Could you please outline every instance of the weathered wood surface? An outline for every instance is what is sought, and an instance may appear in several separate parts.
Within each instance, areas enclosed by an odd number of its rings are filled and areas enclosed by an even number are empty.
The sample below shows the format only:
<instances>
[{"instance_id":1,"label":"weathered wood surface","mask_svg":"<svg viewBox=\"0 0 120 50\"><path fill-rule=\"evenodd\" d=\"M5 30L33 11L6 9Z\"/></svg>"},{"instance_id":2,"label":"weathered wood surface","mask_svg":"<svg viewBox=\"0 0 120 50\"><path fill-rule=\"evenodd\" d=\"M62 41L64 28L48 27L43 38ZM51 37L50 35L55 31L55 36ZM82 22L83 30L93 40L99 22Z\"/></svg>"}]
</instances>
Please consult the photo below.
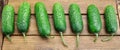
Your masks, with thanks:
<instances>
[{"instance_id":1,"label":"weathered wood surface","mask_svg":"<svg viewBox=\"0 0 120 50\"><path fill-rule=\"evenodd\" d=\"M25 42L22 36L12 36L12 43L10 43L5 37L4 41L3 50L120 50L120 46L119 48L120 44L119 40L120 42L120 37L119 36L115 36L111 41L105 42L101 42L101 39L106 37L104 36L100 36L97 42L95 43L93 42L94 38L94 36L80 36L80 39L79 46L77 49L76 46L76 42L75 44L76 40L75 42L76 37L74 36L65 36L64 38L68 45L68 48L63 46L61 42L61 40L59 36L55 36L55 38L51 39L46 40L48 39L42 39L41 37L37 36L27 36L27 40Z\"/></svg>"},{"instance_id":2,"label":"weathered wood surface","mask_svg":"<svg viewBox=\"0 0 120 50\"><path fill-rule=\"evenodd\" d=\"M113 5L115 8L116 10L116 0L25 0L28 1L31 5L31 10L33 15L34 13L34 6L36 2L40 2L39 1L44 3L48 12L48 14L52 14L52 8L54 3L56 2L60 2L63 6L66 14L68 14L69 5L72 3L76 3L80 6L81 10L82 15L83 14L86 14L86 12L88 5L93 4L95 4L98 8L99 9L101 14L105 13L104 12L104 8L108 5ZM20 5L24 0L9 0L8 4L9 4L13 5L15 9L15 12L17 15L18 9Z\"/></svg>"}]
</instances>

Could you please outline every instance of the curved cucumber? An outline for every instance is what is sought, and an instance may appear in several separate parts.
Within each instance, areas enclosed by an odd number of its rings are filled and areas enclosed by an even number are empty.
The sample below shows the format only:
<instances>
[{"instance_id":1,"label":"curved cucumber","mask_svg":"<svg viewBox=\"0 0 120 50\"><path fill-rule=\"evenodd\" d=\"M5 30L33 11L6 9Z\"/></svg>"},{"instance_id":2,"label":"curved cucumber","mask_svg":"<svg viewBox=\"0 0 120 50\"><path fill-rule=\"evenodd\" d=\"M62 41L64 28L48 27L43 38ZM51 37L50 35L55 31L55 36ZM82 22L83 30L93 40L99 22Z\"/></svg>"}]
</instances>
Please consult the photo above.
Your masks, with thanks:
<instances>
[{"instance_id":1,"label":"curved cucumber","mask_svg":"<svg viewBox=\"0 0 120 50\"><path fill-rule=\"evenodd\" d=\"M64 10L61 4L59 3L55 3L53 7L53 13L54 25L55 29L60 33L62 41L65 46L67 46L64 41L62 34L62 31L63 33L66 29L66 23L65 19Z\"/></svg>"},{"instance_id":2,"label":"curved cucumber","mask_svg":"<svg viewBox=\"0 0 120 50\"><path fill-rule=\"evenodd\" d=\"M80 33L83 29L83 22L82 17L79 6L76 4L71 4L69 8L69 16L71 27L73 32L76 33L77 36L76 41L77 43L76 44L78 48L79 39L79 35Z\"/></svg>"},{"instance_id":3,"label":"curved cucumber","mask_svg":"<svg viewBox=\"0 0 120 50\"><path fill-rule=\"evenodd\" d=\"M112 5L108 5L107 7L106 5L105 12L105 18L104 16L105 20L106 31L112 35L112 36L111 36L108 38L101 40L103 41L107 41L111 40L113 36L113 34L114 36L118 28L116 15L114 7Z\"/></svg>"},{"instance_id":4,"label":"curved cucumber","mask_svg":"<svg viewBox=\"0 0 120 50\"><path fill-rule=\"evenodd\" d=\"M13 6L9 5L5 5L7 6L4 6L2 13L2 31L4 35L6 35L7 38L11 41L10 37L9 37L12 33L13 35L14 29L14 10Z\"/></svg>"},{"instance_id":5,"label":"curved cucumber","mask_svg":"<svg viewBox=\"0 0 120 50\"><path fill-rule=\"evenodd\" d=\"M20 6L18 12L17 23L17 27L20 33L21 32L23 35L23 37L28 30L30 21L30 15L31 11L30 8L30 4L27 2L23 2Z\"/></svg>"},{"instance_id":6,"label":"curved cucumber","mask_svg":"<svg viewBox=\"0 0 120 50\"><path fill-rule=\"evenodd\" d=\"M44 37L48 37L49 36L51 31L50 22L49 21L47 12L45 6L42 2L37 2L35 5L34 9L35 9L36 20L38 28L38 30L41 36Z\"/></svg>"},{"instance_id":7,"label":"curved cucumber","mask_svg":"<svg viewBox=\"0 0 120 50\"><path fill-rule=\"evenodd\" d=\"M96 35L96 39L94 40L95 42L98 37L98 33L100 32L102 25L102 24L99 11L97 7L94 5L92 4L88 6L87 10L87 14L88 24L88 28L90 32L95 34Z\"/></svg>"}]
</instances>

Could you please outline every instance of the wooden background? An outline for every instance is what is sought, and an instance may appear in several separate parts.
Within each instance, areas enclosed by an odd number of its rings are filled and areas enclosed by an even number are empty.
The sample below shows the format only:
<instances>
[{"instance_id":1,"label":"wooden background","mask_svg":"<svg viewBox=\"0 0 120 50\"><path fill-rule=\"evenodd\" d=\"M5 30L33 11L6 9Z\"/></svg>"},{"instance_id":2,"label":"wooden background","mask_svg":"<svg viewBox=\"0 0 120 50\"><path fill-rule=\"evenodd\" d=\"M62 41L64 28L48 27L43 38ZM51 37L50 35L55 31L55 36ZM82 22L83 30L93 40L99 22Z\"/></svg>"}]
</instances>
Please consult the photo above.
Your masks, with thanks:
<instances>
[{"instance_id":1,"label":"wooden background","mask_svg":"<svg viewBox=\"0 0 120 50\"><path fill-rule=\"evenodd\" d=\"M29 30L27 33L27 39L25 42L24 40L21 34L22 33L19 33L16 27L16 21L18 8L23 1L24 0L3 0L5 1L0 0L1 4L2 6L0 6L0 10L1 10L3 5L9 4L14 6L15 10L15 31L13 35L11 36L12 40L12 43L9 42L5 37L6 36L2 36L2 33L0 29L0 42L1 50L120 50L120 33L119 22L120 8L119 3L120 5L120 0L25 0L28 1L31 5L31 10L32 10L31 14L31 18ZM42 39L39 35L39 34L37 30L35 18L34 11L34 4L39 1L44 2L49 16L51 27L51 36L55 36L55 38L53 39ZM68 10L69 6L72 3L76 3L80 6L83 20L84 26L82 33L80 35L80 39L79 46L80 47L76 48L76 42L75 44L76 37L74 33L72 33L69 22ZM66 20L67 24L67 28L65 32L64 33L64 38L68 45L68 48L63 46L61 42L61 40L58 32L56 32L53 26L53 18L52 9L53 5L55 2L59 2L63 5L65 12ZM95 35L92 35L94 34L88 32L87 21L86 12L88 5L90 5L91 4L95 4L98 8L100 12L102 21L102 29L99 34L100 36L97 42L95 44L93 41L95 37ZM105 31L104 14L104 10L107 5L113 5L116 10L116 13L118 25L118 29L117 33L111 41L105 42L101 42L101 39L110 35ZM1 17L0 16L0 21L1 21ZM0 23L1 26L1 22ZM1 30L1 27L0 28Z\"/></svg>"}]
</instances>

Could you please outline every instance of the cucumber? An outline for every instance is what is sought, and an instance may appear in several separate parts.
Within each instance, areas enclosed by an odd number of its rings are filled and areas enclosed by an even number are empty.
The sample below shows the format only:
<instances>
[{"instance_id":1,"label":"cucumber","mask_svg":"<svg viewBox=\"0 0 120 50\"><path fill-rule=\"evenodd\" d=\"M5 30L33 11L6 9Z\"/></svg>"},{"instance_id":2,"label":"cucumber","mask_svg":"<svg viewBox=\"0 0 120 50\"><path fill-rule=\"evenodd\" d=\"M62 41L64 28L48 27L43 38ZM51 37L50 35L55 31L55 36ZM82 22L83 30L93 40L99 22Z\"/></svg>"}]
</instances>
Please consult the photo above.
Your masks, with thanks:
<instances>
[{"instance_id":1,"label":"cucumber","mask_svg":"<svg viewBox=\"0 0 120 50\"><path fill-rule=\"evenodd\" d=\"M2 30L3 34L7 37L9 41L11 41L10 34L11 36L14 32L14 10L13 6L9 5L5 5L2 12Z\"/></svg>"},{"instance_id":2,"label":"cucumber","mask_svg":"<svg viewBox=\"0 0 120 50\"><path fill-rule=\"evenodd\" d=\"M105 18L104 16L105 21L105 25L106 29L107 32L112 35L112 36L111 36L108 38L101 41L107 41L111 40L113 36L113 34L114 36L118 28L117 21L117 17L116 19L117 16L115 12L115 10L113 6L111 5L107 5L109 6L106 6L105 10L104 14L105 12Z\"/></svg>"},{"instance_id":3,"label":"cucumber","mask_svg":"<svg viewBox=\"0 0 120 50\"><path fill-rule=\"evenodd\" d=\"M17 23L17 27L20 33L22 33L25 39L25 34L28 30L30 21L30 12L31 14L30 4L27 2L23 2L20 6L18 12Z\"/></svg>"},{"instance_id":4,"label":"cucumber","mask_svg":"<svg viewBox=\"0 0 120 50\"><path fill-rule=\"evenodd\" d=\"M44 3L40 2L37 2L35 5L34 9L35 9L36 22L37 24L38 30L41 36L44 37L48 38L50 35L51 29L49 20L46 8L45 7Z\"/></svg>"},{"instance_id":5,"label":"cucumber","mask_svg":"<svg viewBox=\"0 0 120 50\"><path fill-rule=\"evenodd\" d=\"M66 29L66 23L65 19L64 10L61 4L57 2L57 4L56 2L53 6L53 14L54 26L56 30L60 33L62 41L65 46L67 46L67 45L64 40L62 33L63 35L63 33Z\"/></svg>"},{"instance_id":6,"label":"cucumber","mask_svg":"<svg viewBox=\"0 0 120 50\"><path fill-rule=\"evenodd\" d=\"M87 10L87 14L88 24L88 28L90 32L95 34L96 36L95 40L94 41L95 43L98 37L98 33L100 32L102 25L102 24L99 11L97 7L94 5L92 4L88 6Z\"/></svg>"},{"instance_id":7,"label":"cucumber","mask_svg":"<svg viewBox=\"0 0 120 50\"><path fill-rule=\"evenodd\" d=\"M69 10L69 18L71 27L73 32L76 33L77 37L76 35L76 44L78 48L79 37L79 34L82 32L83 28L83 23L82 16L80 10L79 5L78 5L74 3L70 5Z\"/></svg>"}]
</instances>

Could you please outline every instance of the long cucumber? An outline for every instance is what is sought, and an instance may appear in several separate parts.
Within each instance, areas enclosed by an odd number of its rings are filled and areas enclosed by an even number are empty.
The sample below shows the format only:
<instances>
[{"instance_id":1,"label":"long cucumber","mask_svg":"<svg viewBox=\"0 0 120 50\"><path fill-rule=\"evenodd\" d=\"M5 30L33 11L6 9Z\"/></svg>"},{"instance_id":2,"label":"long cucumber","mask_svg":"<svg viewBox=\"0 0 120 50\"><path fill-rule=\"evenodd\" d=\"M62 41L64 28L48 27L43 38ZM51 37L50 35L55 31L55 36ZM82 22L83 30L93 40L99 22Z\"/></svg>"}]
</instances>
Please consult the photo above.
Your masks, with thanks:
<instances>
[{"instance_id":1,"label":"long cucumber","mask_svg":"<svg viewBox=\"0 0 120 50\"><path fill-rule=\"evenodd\" d=\"M35 5L34 10L35 8L35 13L36 19L38 30L41 36L43 37L47 37L47 39L50 35L51 29L49 20L46 8L45 7L44 3L40 2L37 2Z\"/></svg>"}]
</instances>

